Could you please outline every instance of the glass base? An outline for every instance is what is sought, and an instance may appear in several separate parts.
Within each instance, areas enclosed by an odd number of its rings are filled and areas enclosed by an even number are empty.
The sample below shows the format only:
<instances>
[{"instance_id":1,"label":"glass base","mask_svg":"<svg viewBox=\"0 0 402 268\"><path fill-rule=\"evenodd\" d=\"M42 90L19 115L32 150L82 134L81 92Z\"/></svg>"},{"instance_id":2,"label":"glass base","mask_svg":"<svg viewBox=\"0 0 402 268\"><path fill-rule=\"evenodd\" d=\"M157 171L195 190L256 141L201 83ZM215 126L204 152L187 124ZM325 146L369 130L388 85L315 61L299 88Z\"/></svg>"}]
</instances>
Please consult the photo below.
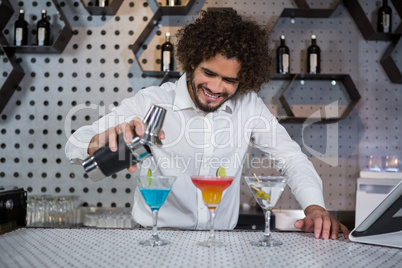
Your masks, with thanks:
<instances>
[{"instance_id":1,"label":"glass base","mask_svg":"<svg viewBox=\"0 0 402 268\"><path fill-rule=\"evenodd\" d=\"M263 239L261 240L253 241L252 240L251 245L261 247L274 247L282 245L282 242L278 240L272 239Z\"/></svg>"},{"instance_id":2,"label":"glass base","mask_svg":"<svg viewBox=\"0 0 402 268\"><path fill-rule=\"evenodd\" d=\"M145 240L140 242L139 244L145 246L162 246L170 244L170 242L166 240L160 239L156 240L151 238L152 239Z\"/></svg>"},{"instance_id":3,"label":"glass base","mask_svg":"<svg viewBox=\"0 0 402 268\"><path fill-rule=\"evenodd\" d=\"M222 247L227 246L222 242L214 240L207 240L203 242L198 242L197 244L198 246L207 247Z\"/></svg>"}]
</instances>

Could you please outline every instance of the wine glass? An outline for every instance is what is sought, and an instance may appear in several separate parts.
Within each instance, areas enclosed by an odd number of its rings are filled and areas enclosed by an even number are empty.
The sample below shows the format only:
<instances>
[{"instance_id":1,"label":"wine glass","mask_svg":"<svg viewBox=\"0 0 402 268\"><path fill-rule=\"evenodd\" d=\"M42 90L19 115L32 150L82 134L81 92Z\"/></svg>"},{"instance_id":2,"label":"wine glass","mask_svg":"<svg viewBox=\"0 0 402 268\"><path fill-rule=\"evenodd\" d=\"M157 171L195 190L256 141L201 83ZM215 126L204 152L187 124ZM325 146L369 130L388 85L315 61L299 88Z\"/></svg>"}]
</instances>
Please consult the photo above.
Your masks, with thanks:
<instances>
[{"instance_id":1,"label":"wine glass","mask_svg":"<svg viewBox=\"0 0 402 268\"><path fill-rule=\"evenodd\" d=\"M136 176L137 187L138 187L145 201L151 209L153 216L153 224L152 235L150 239L146 240L140 242L141 245L150 246L161 246L169 244L170 242L164 239L160 239L158 234L157 225L158 213L161 206L162 206L170 192L173 185L177 177L175 176Z\"/></svg>"},{"instance_id":2,"label":"wine glass","mask_svg":"<svg viewBox=\"0 0 402 268\"><path fill-rule=\"evenodd\" d=\"M271 212L276 203L281 195L285 187L287 182L287 178L282 176L259 176L257 177L254 173L254 176L246 176L244 177L252 193L257 202L264 211L265 219L265 227L264 236L259 240L250 242L253 246L268 247L280 246L282 242L278 240L272 238L272 234L270 228L270 220Z\"/></svg>"},{"instance_id":3,"label":"wine glass","mask_svg":"<svg viewBox=\"0 0 402 268\"><path fill-rule=\"evenodd\" d=\"M203 202L208 208L210 212L210 236L206 241L197 243L197 245L208 247L221 247L226 245L222 242L215 240L214 228L215 210L221 201L223 191L229 187L233 181L234 177L230 176L191 176L192 181L196 187L202 191Z\"/></svg>"}]
</instances>

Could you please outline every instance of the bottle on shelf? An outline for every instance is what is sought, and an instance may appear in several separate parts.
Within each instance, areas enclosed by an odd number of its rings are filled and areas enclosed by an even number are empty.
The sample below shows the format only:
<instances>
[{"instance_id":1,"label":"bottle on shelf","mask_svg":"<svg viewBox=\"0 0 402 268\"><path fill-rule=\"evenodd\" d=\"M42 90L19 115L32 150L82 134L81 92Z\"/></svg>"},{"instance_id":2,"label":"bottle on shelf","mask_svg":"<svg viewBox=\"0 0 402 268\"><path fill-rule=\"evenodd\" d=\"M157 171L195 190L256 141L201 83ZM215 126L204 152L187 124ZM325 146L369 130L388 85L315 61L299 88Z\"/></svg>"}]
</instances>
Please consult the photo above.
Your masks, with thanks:
<instances>
[{"instance_id":1,"label":"bottle on shelf","mask_svg":"<svg viewBox=\"0 0 402 268\"><path fill-rule=\"evenodd\" d=\"M379 8L378 13L377 28L377 32L387 33L391 33L392 31L392 10L390 6L388 6L388 2L387 0L383 0L383 5Z\"/></svg>"},{"instance_id":2,"label":"bottle on shelf","mask_svg":"<svg viewBox=\"0 0 402 268\"><path fill-rule=\"evenodd\" d=\"M25 17L25 13L23 9L21 9L19 13L18 19L15 21L14 28L14 45L19 46L23 46L28 44L28 24L24 17Z\"/></svg>"},{"instance_id":3,"label":"bottle on shelf","mask_svg":"<svg viewBox=\"0 0 402 268\"><path fill-rule=\"evenodd\" d=\"M177 6L181 5L181 0L166 0L166 5L169 6Z\"/></svg>"},{"instance_id":4,"label":"bottle on shelf","mask_svg":"<svg viewBox=\"0 0 402 268\"><path fill-rule=\"evenodd\" d=\"M95 5L98 7L104 7L109 6L109 0L96 0Z\"/></svg>"},{"instance_id":5,"label":"bottle on shelf","mask_svg":"<svg viewBox=\"0 0 402 268\"><path fill-rule=\"evenodd\" d=\"M47 12L44 8L41 13L42 15L41 19L37 22L37 45L40 46L46 46L50 45L50 23L47 19Z\"/></svg>"},{"instance_id":6,"label":"bottle on shelf","mask_svg":"<svg viewBox=\"0 0 402 268\"><path fill-rule=\"evenodd\" d=\"M162 45L161 48L161 71L166 72L173 71L174 69L174 50L173 45L170 41L170 34L168 31L165 36L165 41Z\"/></svg>"},{"instance_id":7,"label":"bottle on shelf","mask_svg":"<svg viewBox=\"0 0 402 268\"><path fill-rule=\"evenodd\" d=\"M308 47L307 52L307 73L313 74L317 74L320 73L320 49L318 45L317 47L316 41L316 37L317 36L313 35L311 37L311 45Z\"/></svg>"},{"instance_id":8,"label":"bottle on shelf","mask_svg":"<svg viewBox=\"0 0 402 268\"><path fill-rule=\"evenodd\" d=\"M288 74L290 71L290 56L289 49L286 45L285 42L285 36L283 35L281 35L280 40L280 45L277 49L277 72L283 74Z\"/></svg>"}]
</instances>

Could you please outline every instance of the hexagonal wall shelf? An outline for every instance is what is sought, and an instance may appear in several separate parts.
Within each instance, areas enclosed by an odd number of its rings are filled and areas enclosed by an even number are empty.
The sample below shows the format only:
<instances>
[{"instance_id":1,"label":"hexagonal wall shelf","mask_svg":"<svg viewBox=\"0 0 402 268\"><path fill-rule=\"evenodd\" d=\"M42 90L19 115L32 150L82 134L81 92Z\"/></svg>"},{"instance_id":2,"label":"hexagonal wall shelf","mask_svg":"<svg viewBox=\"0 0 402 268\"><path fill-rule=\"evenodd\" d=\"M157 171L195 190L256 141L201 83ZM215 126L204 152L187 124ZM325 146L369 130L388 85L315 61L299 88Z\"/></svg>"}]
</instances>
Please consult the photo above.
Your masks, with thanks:
<instances>
[{"instance_id":1,"label":"hexagonal wall shelf","mask_svg":"<svg viewBox=\"0 0 402 268\"><path fill-rule=\"evenodd\" d=\"M20 82L23 78L25 74L22 68L17 62L15 55L4 50L0 48L1 73L0 84L0 113L1 113L9 100L18 86Z\"/></svg>"},{"instance_id":2,"label":"hexagonal wall shelf","mask_svg":"<svg viewBox=\"0 0 402 268\"><path fill-rule=\"evenodd\" d=\"M154 13L155 13L157 9L161 10L162 15L186 15L189 11L193 5L195 1L193 0L182 0L182 4L180 5L174 6L170 6L162 4L159 1L155 0L147 0L148 3Z\"/></svg>"},{"instance_id":3,"label":"hexagonal wall shelf","mask_svg":"<svg viewBox=\"0 0 402 268\"><path fill-rule=\"evenodd\" d=\"M7 53L1 46L8 43L2 34L3 28L7 23L12 16L14 12L11 5L9 4L8 0L2 0L0 3L0 68L1 75L0 80L0 113L1 113L25 74L23 70L17 61L13 53Z\"/></svg>"},{"instance_id":4,"label":"hexagonal wall shelf","mask_svg":"<svg viewBox=\"0 0 402 268\"><path fill-rule=\"evenodd\" d=\"M320 123L329 123L337 121L341 119L347 118L360 98L360 95L350 76L346 74L296 74L291 81L286 89L281 93L280 100L288 116L279 120L282 122L299 123L303 122L307 119L318 119ZM318 95L316 91L322 91Z\"/></svg>"},{"instance_id":5,"label":"hexagonal wall shelf","mask_svg":"<svg viewBox=\"0 0 402 268\"><path fill-rule=\"evenodd\" d=\"M290 74L284 75L275 73L272 79L277 80L288 80L289 82L287 86L279 98L286 115L277 117L281 122L290 123L301 123L309 118L318 119L320 123L330 123L347 117L361 97L350 76L345 74L318 74L314 75L308 74ZM285 8L279 17L288 17L293 18L297 17L306 18L329 18L337 8L342 0L337 0L330 4L331 8L311 8L309 4L304 0L295 0L296 4L298 8L294 9ZM313 100L310 99L312 103L308 103L305 95L297 89L309 87L309 91L322 90L322 95L327 96L325 89L333 93L336 92L334 101L332 103L320 104L323 100L314 99L318 94L313 95ZM289 98L301 102L298 104L295 103L291 104L287 97L294 92L298 96ZM330 95L326 101L332 101ZM340 100L342 103L339 105Z\"/></svg>"},{"instance_id":6,"label":"hexagonal wall shelf","mask_svg":"<svg viewBox=\"0 0 402 268\"><path fill-rule=\"evenodd\" d=\"M288 113L284 109L279 99L283 91L284 91L288 88L290 83L294 80L296 74L286 74L274 73L271 78L269 82L265 85L263 90L258 94L265 100L268 94L272 101L267 102L267 107L274 116L279 120L283 120L288 117ZM263 91L268 90L276 93L272 94Z\"/></svg>"},{"instance_id":7,"label":"hexagonal wall shelf","mask_svg":"<svg viewBox=\"0 0 402 268\"><path fill-rule=\"evenodd\" d=\"M295 0L295 2L298 8L295 9L291 8L285 8L282 12L280 16L281 17L288 17L295 18L293 17L315 18L327 18L331 16L342 0L336 0L331 6L333 7L327 9L323 8L311 8L308 3L304 0Z\"/></svg>"},{"instance_id":8,"label":"hexagonal wall shelf","mask_svg":"<svg viewBox=\"0 0 402 268\"><path fill-rule=\"evenodd\" d=\"M367 40L377 40L386 41L393 40L397 39L402 32L402 24L397 27L393 33L378 33L373 27L366 15L358 0L343 0L344 5L348 10L359 29L366 41ZM391 0L392 3L399 16L402 17L402 0Z\"/></svg>"},{"instance_id":9,"label":"hexagonal wall shelf","mask_svg":"<svg viewBox=\"0 0 402 268\"><path fill-rule=\"evenodd\" d=\"M13 52L26 53L61 53L67 45L73 34L72 30L64 14L62 9L57 1L58 0L52 0L52 2L59 14L61 19L57 23L61 25L60 30L56 33L53 32L52 37L53 35L53 42L51 46L38 46L34 45L20 46L11 45L9 40L13 40L12 32L14 32L13 28L13 24L9 23L7 31L10 36L8 36L6 44L3 44L3 49L9 51ZM53 20L52 24L56 22Z\"/></svg>"},{"instance_id":10,"label":"hexagonal wall shelf","mask_svg":"<svg viewBox=\"0 0 402 268\"><path fill-rule=\"evenodd\" d=\"M110 4L106 7L98 7L94 5L95 0L92 0L84 2L85 1L81 0L88 12L92 15L102 15L106 16L111 15L115 15L120 7L123 1L124 0L111 0Z\"/></svg>"},{"instance_id":11,"label":"hexagonal wall shelf","mask_svg":"<svg viewBox=\"0 0 402 268\"><path fill-rule=\"evenodd\" d=\"M181 76L181 72L165 72L154 70L144 70L138 58L139 51L143 45L154 29L156 27L157 27L163 15L186 15L193 5L196 0L188 0L181 6L176 6L172 7L159 5L155 0L146 0L153 13L152 18L148 20L148 24L146 25L144 29L131 47L132 51L133 49L134 56L140 67L144 76L148 76L162 78L162 82L168 80L172 78L177 78Z\"/></svg>"},{"instance_id":12,"label":"hexagonal wall shelf","mask_svg":"<svg viewBox=\"0 0 402 268\"><path fill-rule=\"evenodd\" d=\"M392 2L397 12L402 19L402 1L398 0L396 0L392 1ZM395 33L400 34L402 34L402 23L395 29Z\"/></svg>"},{"instance_id":13,"label":"hexagonal wall shelf","mask_svg":"<svg viewBox=\"0 0 402 268\"><path fill-rule=\"evenodd\" d=\"M1 29L0 35L4 27L13 15L14 11L8 0L3 0L1 1L0 2L0 31Z\"/></svg>"},{"instance_id":14,"label":"hexagonal wall shelf","mask_svg":"<svg viewBox=\"0 0 402 268\"><path fill-rule=\"evenodd\" d=\"M392 83L402 83L402 37L400 36L398 40L392 42L390 45L387 49L380 61L381 64L384 70L387 74Z\"/></svg>"}]
</instances>

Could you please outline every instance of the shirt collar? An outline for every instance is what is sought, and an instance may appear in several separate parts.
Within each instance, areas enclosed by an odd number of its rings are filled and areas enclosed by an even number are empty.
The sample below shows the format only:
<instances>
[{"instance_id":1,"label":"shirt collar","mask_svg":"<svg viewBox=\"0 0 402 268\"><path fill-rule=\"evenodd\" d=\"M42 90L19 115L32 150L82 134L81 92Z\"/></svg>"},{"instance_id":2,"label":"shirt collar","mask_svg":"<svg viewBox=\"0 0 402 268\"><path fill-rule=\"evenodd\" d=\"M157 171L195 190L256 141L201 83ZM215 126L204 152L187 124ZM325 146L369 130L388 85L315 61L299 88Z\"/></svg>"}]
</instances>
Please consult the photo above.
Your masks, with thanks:
<instances>
[{"instance_id":1,"label":"shirt collar","mask_svg":"<svg viewBox=\"0 0 402 268\"><path fill-rule=\"evenodd\" d=\"M188 91L186 73L185 73L179 78L175 91L176 91L176 95L173 104L173 109L176 111L191 108L198 111L199 110L195 105ZM234 104L232 99L228 99L218 110L219 111L224 111L228 113L232 113Z\"/></svg>"}]
</instances>

